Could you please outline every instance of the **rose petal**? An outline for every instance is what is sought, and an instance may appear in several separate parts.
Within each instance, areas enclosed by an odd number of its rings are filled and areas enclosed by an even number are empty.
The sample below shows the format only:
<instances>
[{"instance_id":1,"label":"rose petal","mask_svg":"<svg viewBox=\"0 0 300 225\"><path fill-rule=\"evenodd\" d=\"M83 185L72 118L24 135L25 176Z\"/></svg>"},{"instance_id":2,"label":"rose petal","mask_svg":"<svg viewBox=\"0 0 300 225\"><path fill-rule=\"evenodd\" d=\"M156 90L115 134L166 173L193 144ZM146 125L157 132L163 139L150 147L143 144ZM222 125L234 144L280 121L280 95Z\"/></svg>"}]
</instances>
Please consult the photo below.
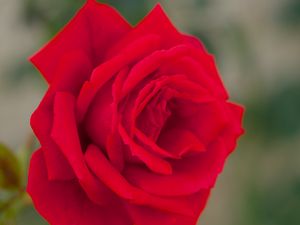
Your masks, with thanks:
<instances>
[{"instance_id":1,"label":"rose petal","mask_svg":"<svg viewBox=\"0 0 300 225\"><path fill-rule=\"evenodd\" d=\"M125 169L123 173L129 182L147 192L155 195L164 196L183 196L195 193L202 189L208 189L213 186L218 175L221 171L228 153L222 141L217 141L217 142L208 146L206 151L200 154L172 161L173 169L173 174L166 176L149 172L145 169L132 165L128 165Z\"/></svg>"},{"instance_id":2,"label":"rose petal","mask_svg":"<svg viewBox=\"0 0 300 225\"><path fill-rule=\"evenodd\" d=\"M118 106L122 84L128 73L129 69L125 67L125 68L120 71L117 76L112 86L112 94L113 98L112 109L112 118L111 129L112 131L108 138L106 145L106 148L108 156L110 160L119 171L123 170L125 163L125 152L123 144L120 136L118 133L118 124L120 120L118 112Z\"/></svg>"},{"instance_id":3,"label":"rose petal","mask_svg":"<svg viewBox=\"0 0 300 225\"><path fill-rule=\"evenodd\" d=\"M95 145L89 145L85 154L85 159L89 167L104 184L110 188L114 192L120 196L126 199L134 199L134 194L135 190L134 189L120 174L110 163L105 157L101 151L102 150L98 149Z\"/></svg>"},{"instance_id":4,"label":"rose petal","mask_svg":"<svg viewBox=\"0 0 300 225\"><path fill-rule=\"evenodd\" d=\"M155 196L150 195L146 192L144 192L130 184L110 163L105 157L101 151L94 145L90 145L87 150L85 156L86 161L90 168L103 183L104 183L111 189L120 196L128 200L134 204L145 205L151 206L155 208L169 212L174 212L190 216L196 214L195 208L190 208L194 203L193 198L162 198Z\"/></svg>"},{"instance_id":5,"label":"rose petal","mask_svg":"<svg viewBox=\"0 0 300 225\"><path fill-rule=\"evenodd\" d=\"M138 157L141 161L145 163L148 168L155 172L163 174L171 174L172 172L172 168L169 163L165 160L155 155L148 151L138 144L129 136L127 132L121 124L120 124L118 128L119 128L119 132L121 137L125 144L127 144L130 148L132 155Z\"/></svg>"},{"instance_id":6,"label":"rose petal","mask_svg":"<svg viewBox=\"0 0 300 225\"><path fill-rule=\"evenodd\" d=\"M191 49L190 54L172 61L167 62L160 67L160 73L181 73L187 75L188 79L197 83L208 90L212 95L224 100L228 99L228 94L221 80L220 76L217 72L212 56L208 55L207 54L195 49ZM209 68L205 63L205 62L209 63Z\"/></svg>"},{"instance_id":7,"label":"rose petal","mask_svg":"<svg viewBox=\"0 0 300 225\"><path fill-rule=\"evenodd\" d=\"M68 179L72 179L74 176L73 172L64 156L50 137L50 132L52 127L53 115L53 100L56 91L68 91L76 95L78 92L81 85L89 76L92 67L90 62L86 55L79 51L75 51L69 54L65 54L58 66L52 82L48 90L40 104L31 117L31 125L43 148L48 171L48 175L49 179L57 179L61 180Z\"/></svg>"},{"instance_id":8,"label":"rose petal","mask_svg":"<svg viewBox=\"0 0 300 225\"><path fill-rule=\"evenodd\" d=\"M89 106L97 92L102 88L102 86L121 70L129 64L139 60L159 47L160 41L159 37L154 35L148 35L133 42L125 48L119 51L120 52L116 56L97 67L93 72L91 78L91 84L85 86L81 91L78 98L76 107L77 107L78 118L81 120L83 119L87 111Z\"/></svg>"},{"instance_id":9,"label":"rose petal","mask_svg":"<svg viewBox=\"0 0 300 225\"><path fill-rule=\"evenodd\" d=\"M122 97L123 97L129 93L136 85L148 76L153 72L158 69L161 65L167 61L170 61L175 60L180 57L189 53L191 49L190 50L189 46L183 45L179 45L167 50L159 50L154 52L148 56L141 60L133 67L128 76L124 84L122 92Z\"/></svg>"},{"instance_id":10,"label":"rose petal","mask_svg":"<svg viewBox=\"0 0 300 225\"><path fill-rule=\"evenodd\" d=\"M52 112L40 105L38 109L32 114L31 119L31 125L42 146L43 146L43 150L45 155L45 161L47 166L48 178L51 180L68 180L74 178L74 174L68 162L57 146L49 136L52 125L52 116L53 118Z\"/></svg>"},{"instance_id":11,"label":"rose petal","mask_svg":"<svg viewBox=\"0 0 300 225\"><path fill-rule=\"evenodd\" d=\"M130 132L135 135L144 144L150 147L152 151L164 157L178 158L179 156L163 149L156 145L156 140L163 126L163 125L170 114L170 110L166 112L166 104L170 98L181 98L202 103L214 100L213 98L207 94L207 91L197 84L187 80L185 76L175 74L170 76L164 75L148 83L138 94L132 109L126 109L129 111L130 119L126 119L131 125ZM137 119L137 128L135 128ZM167 117L163 115L167 113Z\"/></svg>"},{"instance_id":12,"label":"rose petal","mask_svg":"<svg viewBox=\"0 0 300 225\"><path fill-rule=\"evenodd\" d=\"M132 109L131 116L131 121L134 121L138 116L146 107L149 103L160 91L163 100L169 100L174 97L175 98L181 98L193 101L200 103L206 103L215 100L213 97L208 94L206 90L199 85L188 80L187 80L185 76L180 74L175 74L171 75L164 75L156 79L152 80L143 87L139 92L136 98ZM131 123L131 130L132 132L136 123Z\"/></svg>"},{"instance_id":13,"label":"rose petal","mask_svg":"<svg viewBox=\"0 0 300 225\"><path fill-rule=\"evenodd\" d=\"M152 224L161 225L195 225L198 219L198 217L203 210L206 204L209 194L209 190L198 192L200 193L196 195L192 196L196 204L194 206L197 210L196 216L183 216L179 214L169 213L164 212L148 207L143 207L130 204L127 205L127 209L135 225L154 225Z\"/></svg>"},{"instance_id":14,"label":"rose petal","mask_svg":"<svg viewBox=\"0 0 300 225\"><path fill-rule=\"evenodd\" d=\"M180 157L181 157L188 153L193 152L201 152L205 151L205 147L193 133L187 130L180 129L174 128L175 129L167 130L163 130L160 135L157 141L158 145L172 153Z\"/></svg>"},{"instance_id":15,"label":"rose petal","mask_svg":"<svg viewBox=\"0 0 300 225\"><path fill-rule=\"evenodd\" d=\"M111 49L112 54L116 52L124 46L126 46L133 41L148 34L153 34L158 35L161 39L161 46L163 49L167 49L176 45L184 43L184 38L177 30L169 19L159 3L158 3L146 17L134 28L121 39L113 49Z\"/></svg>"},{"instance_id":16,"label":"rose petal","mask_svg":"<svg viewBox=\"0 0 300 225\"><path fill-rule=\"evenodd\" d=\"M185 42L190 43L194 46L201 49L202 51L207 52L206 48L205 47L204 43L203 43L199 40L200 39L196 37L188 34L182 34L184 38Z\"/></svg>"},{"instance_id":17,"label":"rose petal","mask_svg":"<svg viewBox=\"0 0 300 225\"><path fill-rule=\"evenodd\" d=\"M48 82L52 82L53 76L62 57L67 53L75 50L79 50L85 53L92 61L94 65L97 65L103 58L108 48L129 31L132 30L130 26L119 14L119 13L112 8L106 5L98 3L95 1L88 1L83 7L65 28L50 42L30 59L34 65L38 68Z\"/></svg>"},{"instance_id":18,"label":"rose petal","mask_svg":"<svg viewBox=\"0 0 300 225\"><path fill-rule=\"evenodd\" d=\"M238 137L242 135L244 132L243 128L241 127L242 125L242 120L244 112L244 108L236 104L232 103L228 103L229 112L228 113L231 120L229 121L231 121L228 126L227 129L224 130L221 135L227 147L229 152L231 152L235 149L237 142Z\"/></svg>"},{"instance_id":19,"label":"rose petal","mask_svg":"<svg viewBox=\"0 0 300 225\"><path fill-rule=\"evenodd\" d=\"M132 225L131 219L127 215L121 203L114 198L110 198L109 205L101 206L95 204L88 199L76 180L66 181L51 181L47 180L47 174L44 156L42 150L38 150L33 154L30 165L27 191L30 195L34 203L35 207L46 220L52 225L72 225L70 224L83 225Z\"/></svg>"},{"instance_id":20,"label":"rose petal","mask_svg":"<svg viewBox=\"0 0 300 225\"><path fill-rule=\"evenodd\" d=\"M109 135L112 131L112 119L113 109L112 105L113 101L112 96L112 81L108 81L103 87L97 94L94 99L93 103L89 107L89 111L87 112L85 120L83 124L84 129L91 140L99 146L105 147Z\"/></svg>"},{"instance_id":21,"label":"rose petal","mask_svg":"<svg viewBox=\"0 0 300 225\"><path fill-rule=\"evenodd\" d=\"M84 52L80 51L70 51L62 56L60 61L54 74L52 82L49 87L54 90L61 90L70 92L76 96L78 95L81 88L84 82L89 79L92 71L92 64L89 58Z\"/></svg>"},{"instance_id":22,"label":"rose petal","mask_svg":"<svg viewBox=\"0 0 300 225\"><path fill-rule=\"evenodd\" d=\"M128 124L126 124L129 129L129 136L132 137L135 135L143 144L147 144L142 148L145 148L146 146L151 147L151 149L154 153L159 155L163 157L167 156L172 158L172 154L171 154L155 145L156 144L153 145L149 137L148 137L135 127L136 126L135 121L138 115L154 95L157 93L158 89L155 85L157 81L158 80L153 80L148 83L141 91L136 95L134 95L132 99L131 104L126 104L124 112L122 115L123 119ZM147 121L150 118L146 118Z\"/></svg>"},{"instance_id":23,"label":"rose petal","mask_svg":"<svg viewBox=\"0 0 300 225\"><path fill-rule=\"evenodd\" d=\"M155 153L164 158L167 157L175 159L179 159L178 155L176 155L171 152L169 152L165 149L164 149L157 145L153 139L145 135L141 130L137 129L135 131L135 135L138 140L142 143L142 146L150 148L151 151Z\"/></svg>"},{"instance_id":24,"label":"rose petal","mask_svg":"<svg viewBox=\"0 0 300 225\"><path fill-rule=\"evenodd\" d=\"M184 101L179 99L175 99L172 105L173 109L172 108L173 113L172 114L165 125L165 129L173 129L171 128L185 129L190 131L197 136L198 139L205 145L206 145L215 140L226 127L230 121L227 112L226 103L219 101L213 101L200 104L192 102Z\"/></svg>"},{"instance_id":25,"label":"rose petal","mask_svg":"<svg viewBox=\"0 0 300 225\"><path fill-rule=\"evenodd\" d=\"M84 156L81 147L76 125L75 114L75 98L71 94L64 92L57 92L54 102L54 116L53 125L52 129L51 136L62 152L70 164L80 183L87 193L87 194L91 200L99 204L103 204L108 200L107 197L110 193L102 184L98 182L90 172L84 161Z\"/></svg>"},{"instance_id":26,"label":"rose petal","mask_svg":"<svg viewBox=\"0 0 300 225\"><path fill-rule=\"evenodd\" d=\"M161 90L161 92L163 93L155 95L143 110L142 110L136 119L137 127L140 130L148 137L154 141L156 141L162 129L164 124L168 118L171 114L171 113L167 105L168 100L169 100L165 90Z\"/></svg>"}]
</instances>

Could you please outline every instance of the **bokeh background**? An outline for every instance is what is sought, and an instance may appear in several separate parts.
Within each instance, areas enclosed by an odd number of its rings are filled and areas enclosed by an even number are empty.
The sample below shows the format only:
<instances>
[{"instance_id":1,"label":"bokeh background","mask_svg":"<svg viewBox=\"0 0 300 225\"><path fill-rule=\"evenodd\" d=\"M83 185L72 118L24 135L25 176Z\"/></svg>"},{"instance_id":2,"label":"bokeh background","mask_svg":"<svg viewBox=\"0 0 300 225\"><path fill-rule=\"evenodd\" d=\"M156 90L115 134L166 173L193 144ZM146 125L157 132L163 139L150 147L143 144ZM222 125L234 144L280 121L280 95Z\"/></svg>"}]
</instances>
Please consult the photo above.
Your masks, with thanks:
<instances>
[{"instance_id":1,"label":"bokeh background","mask_svg":"<svg viewBox=\"0 0 300 225\"><path fill-rule=\"evenodd\" d=\"M300 0L170 0L160 2L176 26L182 31L196 35L204 42L208 50L215 55L220 72L233 100L246 106L244 125L246 133L240 141L238 147L229 159L219 179L206 209L199 222L202 225L296 225L300 224L300 17ZM23 192L26 182L28 157L37 144L33 137L29 124L30 115L42 97L47 87L36 70L28 63L27 58L53 36L74 14L84 1L80 0L0 0L0 143L0 206L0 225L42 225L47 224L34 210L28 197ZM116 7L132 24L136 24L158 1L146 0L109 0L103 1Z\"/></svg>"}]
</instances>

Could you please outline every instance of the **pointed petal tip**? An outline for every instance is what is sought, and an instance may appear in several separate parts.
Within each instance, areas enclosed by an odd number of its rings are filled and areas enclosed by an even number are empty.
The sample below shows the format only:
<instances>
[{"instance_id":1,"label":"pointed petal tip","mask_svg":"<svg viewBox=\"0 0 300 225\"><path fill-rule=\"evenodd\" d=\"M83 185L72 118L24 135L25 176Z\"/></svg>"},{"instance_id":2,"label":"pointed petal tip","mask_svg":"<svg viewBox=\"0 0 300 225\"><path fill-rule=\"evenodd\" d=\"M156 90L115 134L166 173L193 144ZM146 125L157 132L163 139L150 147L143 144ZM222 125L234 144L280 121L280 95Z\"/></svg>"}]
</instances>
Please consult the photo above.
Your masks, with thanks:
<instances>
[{"instance_id":1,"label":"pointed petal tip","mask_svg":"<svg viewBox=\"0 0 300 225\"><path fill-rule=\"evenodd\" d=\"M165 12L164 8L161 3L156 3L154 7L153 8L150 13L155 13L163 15L163 16L168 18L166 11Z\"/></svg>"}]
</instances>

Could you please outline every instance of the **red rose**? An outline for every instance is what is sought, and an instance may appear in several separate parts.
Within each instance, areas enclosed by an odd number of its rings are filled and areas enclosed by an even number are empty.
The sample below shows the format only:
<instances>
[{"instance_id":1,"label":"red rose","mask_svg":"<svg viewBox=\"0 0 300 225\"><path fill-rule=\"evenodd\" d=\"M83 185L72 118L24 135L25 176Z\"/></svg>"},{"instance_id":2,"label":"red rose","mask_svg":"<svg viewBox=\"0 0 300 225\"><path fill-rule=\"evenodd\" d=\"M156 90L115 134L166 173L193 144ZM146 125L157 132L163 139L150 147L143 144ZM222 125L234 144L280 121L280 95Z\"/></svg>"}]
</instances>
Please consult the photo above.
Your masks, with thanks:
<instances>
[{"instance_id":1,"label":"red rose","mask_svg":"<svg viewBox=\"0 0 300 225\"><path fill-rule=\"evenodd\" d=\"M235 147L237 138L242 134L241 121L243 111L241 107L227 101L228 96L217 71L213 57L207 53L202 44L196 38L179 33L168 19L158 4L147 17L135 27L131 27L112 7L89 0L71 22L48 44L30 59L49 83L49 88L42 101L31 117L31 125L41 144L41 148L32 156L29 174L28 190L38 211L53 225L194 225L205 205L210 191L223 167L225 159Z\"/></svg>"}]
</instances>

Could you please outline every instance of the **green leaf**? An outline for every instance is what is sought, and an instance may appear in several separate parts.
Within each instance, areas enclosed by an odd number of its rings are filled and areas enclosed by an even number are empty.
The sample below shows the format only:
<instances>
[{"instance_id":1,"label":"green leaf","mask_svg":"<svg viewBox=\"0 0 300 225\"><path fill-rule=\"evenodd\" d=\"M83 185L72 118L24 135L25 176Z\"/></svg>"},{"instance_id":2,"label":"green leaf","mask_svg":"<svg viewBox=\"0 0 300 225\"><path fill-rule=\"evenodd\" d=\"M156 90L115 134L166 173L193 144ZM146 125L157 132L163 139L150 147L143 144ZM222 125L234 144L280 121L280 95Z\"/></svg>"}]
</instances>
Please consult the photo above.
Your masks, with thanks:
<instances>
[{"instance_id":1,"label":"green leaf","mask_svg":"<svg viewBox=\"0 0 300 225\"><path fill-rule=\"evenodd\" d=\"M20 163L13 151L6 146L4 144L0 143L0 189L19 189L21 185L21 170Z\"/></svg>"}]
</instances>

